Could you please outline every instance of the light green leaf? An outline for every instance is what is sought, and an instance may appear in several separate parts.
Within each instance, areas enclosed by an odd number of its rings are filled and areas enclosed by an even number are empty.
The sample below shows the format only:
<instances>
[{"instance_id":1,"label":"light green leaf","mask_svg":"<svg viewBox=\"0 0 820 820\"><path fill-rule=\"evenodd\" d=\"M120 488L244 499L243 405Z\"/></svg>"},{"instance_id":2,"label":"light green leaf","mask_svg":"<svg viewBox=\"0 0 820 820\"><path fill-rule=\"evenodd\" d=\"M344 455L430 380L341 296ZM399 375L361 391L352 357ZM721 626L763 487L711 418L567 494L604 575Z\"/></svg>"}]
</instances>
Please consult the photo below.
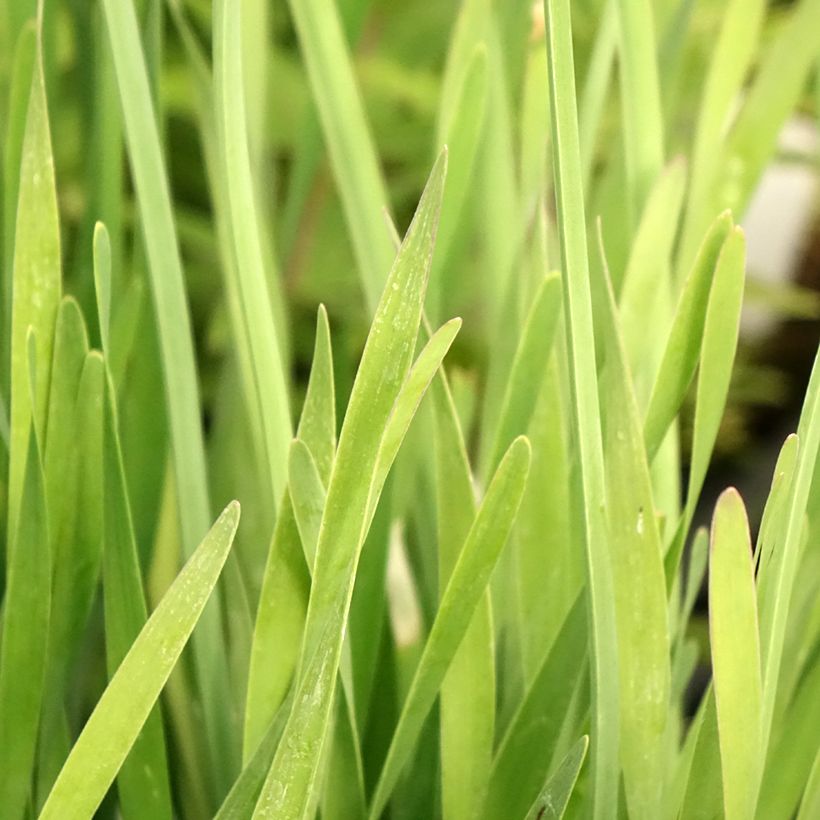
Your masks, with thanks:
<instances>
[{"instance_id":1,"label":"light green leaf","mask_svg":"<svg viewBox=\"0 0 820 820\"><path fill-rule=\"evenodd\" d=\"M618 789L619 709L617 639L615 629L615 604L604 512L605 486L589 268L584 201L577 119L571 20L569 0L545 0L555 182L564 284L564 302L575 439L580 470L581 535L587 558L587 590L593 617L590 626L590 649L592 680L592 704L591 740L593 816L597 819L614 816Z\"/></svg>"},{"instance_id":2,"label":"light green leaf","mask_svg":"<svg viewBox=\"0 0 820 820\"><path fill-rule=\"evenodd\" d=\"M50 614L51 579L51 559L45 495L38 438L32 424L28 438L18 525L7 551L6 584L0 648L0 804L4 816L11 818L24 817L28 800L44 689Z\"/></svg>"},{"instance_id":3,"label":"light green leaf","mask_svg":"<svg viewBox=\"0 0 820 820\"><path fill-rule=\"evenodd\" d=\"M306 64L314 100L320 117L327 147L349 229L366 300L371 312L376 309L385 279L395 255L392 243L383 226L383 210L389 206L387 193L378 162L335 0L292 0L289 5Z\"/></svg>"},{"instance_id":4,"label":"light green leaf","mask_svg":"<svg viewBox=\"0 0 820 820\"><path fill-rule=\"evenodd\" d=\"M760 649L751 543L744 504L736 490L728 489L718 499L712 526L709 589L709 622L725 813L727 820L740 820L753 817L763 762L762 758Z\"/></svg>"},{"instance_id":5,"label":"light green leaf","mask_svg":"<svg viewBox=\"0 0 820 820\"><path fill-rule=\"evenodd\" d=\"M325 501L325 490L315 462L310 451L303 441L295 439L291 444L288 462L289 490L295 518L308 568L313 569L316 547Z\"/></svg>"},{"instance_id":6,"label":"light green leaf","mask_svg":"<svg viewBox=\"0 0 820 820\"><path fill-rule=\"evenodd\" d=\"M97 358L100 395L105 397L98 420L104 433L97 469L104 475L103 540L103 581L107 669L110 677L114 675L136 640L148 617L121 452L114 396L109 373L105 372L102 360ZM133 817L171 818L173 814L167 757L161 714L157 705L148 715L117 776L117 786L123 814ZM109 384L103 388L105 378Z\"/></svg>"},{"instance_id":7,"label":"light green leaf","mask_svg":"<svg viewBox=\"0 0 820 820\"><path fill-rule=\"evenodd\" d=\"M226 559L239 521L239 505L233 501L221 515L175 580L143 628L109 683L82 731L40 815L41 820L77 820L91 816L102 800L138 736L194 627L211 593Z\"/></svg>"},{"instance_id":8,"label":"light green leaf","mask_svg":"<svg viewBox=\"0 0 820 820\"><path fill-rule=\"evenodd\" d=\"M525 433L537 399L542 381L547 371L547 366L561 312L561 280L558 274L552 273L544 276L533 298L532 304L523 327L507 381L496 430L487 436L489 460L483 465L482 474L486 475L497 466L502 454L516 436Z\"/></svg>"},{"instance_id":9,"label":"light green leaf","mask_svg":"<svg viewBox=\"0 0 820 820\"><path fill-rule=\"evenodd\" d=\"M184 556L190 556L207 528L210 516L199 394L191 326L167 180L149 80L133 1L104 0L103 7L113 55L123 114L127 146L145 242L164 379ZM229 735L230 704L227 655L219 621L219 591L206 609L193 639L193 651L204 711L204 723L218 792L229 784L235 744Z\"/></svg>"},{"instance_id":10,"label":"light green leaf","mask_svg":"<svg viewBox=\"0 0 820 820\"><path fill-rule=\"evenodd\" d=\"M553 644L545 654L533 682L512 719L496 753L481 816L482 820L491 820L500 816L523 816L537 797L552 766L561 730L586 661L585 646L587 627L584 597L579 596L566 618Z\"/></svg>"},{"instance_id":11,"label":"light green leaf","mask_svg":"<svg viewBox=\"0 0 820 820\"><path fill-rule=\"evenodd\" d=\"M229 211L234 262L227 274L236 276L242 319L242 331L246 337L251 360L254 394L262 427L268 473L274 504L278 504L286 484L288 448L292 430L283 358L279 346L266 278L262 244L253 186L251 161L245 109L246 93L243 80L242 3L235 0L214 0L214 59L215 109L222 172Z\"/></svg>"},{"instance_id":12,"label":"light green leaf","mask_svg":"<svg viewBox=\"0 0 820 820\"><path fill-rule=\"evenodd\" d=\"M44 443L55 327L61 296L60 229L40 39L38 34L38 46L34 62L20 162L13 272L11 316L11 372L10 453L8 499L8 532L15 532L24 478L29 430L32 422L39 439ZM28 384L27 337L30 327L35 331L37 383L33 387L38 405L32 408Z\"/></svg>"},{"instance_id":13,"label":"light green leaf","mask_svg":"<svg viewBox=\"0 0 820 820\"><path fill-rule=\"evenodd\" d=\"M708 303L720 254L732 227L731 215L727 212L717 218L704 238L696 260L684 284L651 395L644 425L644 437L648 460L652 462L671 424L682 404L696 369L700 357Z\"/></svg>"},{"instance_id":14,"label":"light green leaf","mask_svg":"<svg viewBox=\"0 0 820 820\"><path fill-rule=\"evenodd\" d=\"M570 797L574 789L579 773L584 761L589 743L589 737L583 735L573 746L567 754L554 774L549 778L542 791L527 814L525 820L562 820Z\"/></svg>"},{"instance_id":15,"label":"light green leaf","mask_svg":"<svg viewBox=\"0 0 820 820\"><path fill-rule=\"evenodd\" d=\"M408 371L419 325L446 172L446 150L436 162L416 213L387 282L365 349L350 399L329 484L317 549L313 587L307 615L294 705L254 817L300 818L309 806L329 722L342 643L359 554L374 507L374 482L384 431Z\"/></svg>"},{"instance_id":16,"label":"light green leaf","mask_svg":"<svg viewBox=\"0 0 820 820\"><path fill-rule=\"evenodd\" d=\"M679 563L683 545L707 471L726 403L737 344L745 274L746 242L741 228L734 228L725 241L718 260L705 317L697 384L693 440L688 483L684 510L665 559L667 587L671 585Z\"/></svg>"},{"instance_id":17,"label":"light green leaf","mask_svg":"<svg viewBox=\"0 0 820 820\"><path fill-rule=\"evenodd\" d=\"M473 817L488 777L491 764L495 729L496 685L493 626L489 590L477 606L476 612L442 682L440 697L441 770L443 815L447 818ZM459 420L445 373L440 369L433 384L435 453L435 471L439 585L443 593L475 517L476 503L471 472Z\"/></svg>"},{"instance_id":18,"label":"light green leaf","mask_svg":"<svg viewBox=\"0 0 820 820\"><path fill-rule=\"evenodd\" d=\"M529 445L525 437L519 437L512 444L493 477L448 582L422 655L417 667L372 798L369 816L373 820L381 816L403 766L407 761L443 681L448 668L470 624L475 609L482 597L494 566L507 540L524 490L530 457Z\"/></svg>"},{"instance_id":19,"label":"light green leaf","mask_svg":"<svg viewBox=\"0 0 820 820\"><path fill-rule=\"evenodd\" d=\"M281 504L265 568L252 641L243 738L243 759L246 764L280 705L290 683L298 656L307 605L309 586L309 571L303 556L303 549L289 492ZM334 381L331 342L326 310L321 305L318 311L312 367L297 434L307 445L314 457L323 483L328 481L335 456L336 434Z\"/></svg>"}]
</instances>

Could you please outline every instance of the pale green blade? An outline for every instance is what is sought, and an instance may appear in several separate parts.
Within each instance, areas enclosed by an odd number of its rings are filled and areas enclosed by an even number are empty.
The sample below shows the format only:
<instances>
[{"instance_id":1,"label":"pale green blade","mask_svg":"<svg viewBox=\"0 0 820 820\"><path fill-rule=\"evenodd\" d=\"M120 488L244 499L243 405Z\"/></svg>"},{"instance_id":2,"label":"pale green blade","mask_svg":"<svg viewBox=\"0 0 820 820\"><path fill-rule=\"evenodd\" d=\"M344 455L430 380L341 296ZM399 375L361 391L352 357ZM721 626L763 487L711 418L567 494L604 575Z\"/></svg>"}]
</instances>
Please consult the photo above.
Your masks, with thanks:
<instances>
[{"instance_id":1,"label":"pale green blade","mask_svg":"<svg viewBox=\"0 0 820 820\"><path fill-rule=\"evenodd\" d=\"M395 256L392 243L383 226L383 210L389 207L388 198L339 16L335 0L295 0L289 4L301 46L333 170L342 202L367 303L371 312L376 309L386 276Z\"/></svg>"},{"instance_id":2,"label":"pale green blade","mask_svg":"<svg viewBox=\"0 0 820 820\"><path fill-rule=\"evenodd\" d=\"M493 626L489 590L481 601L442 683L440 697L440 730L442 803L444 818L472 817L486 783L491 765L495 727L496 681ZM475 516L476 502L471 471L458 417L445 373L440 369L433 385L436 499L439 584L442 588L450 577Z\"/></svg>"},{"instance_id":3,"label":"pale green blade","mask_svg":"<svg viewBox=\"0 0 820 820\"><path fill-rule=\"evenodd\" d=\"M732 227L731 215L727 212L717 218L704 238L697 258L684 284L652 391L644 426L644 438L648 458L651 463L660 446L669 427L680 408L695 372L700 356L709 297L720 253Z\"/></svg>"},{"instance_id":4,"label":"pale green blade","mask_svg":"<svg viewBox=\"0 0 820 820\"><path fill-rule=\"evenodd\" d=\"M724 492L718 500L712 525L709 588L709 608L710 636L723 786L724 808L727 820L740 820L753 816L762 768L760 643L751 545L745 508L737 491L731 489Z\"/></svg>"},{"instance_id":5,"label":"pale green blade","mask_svg":"<svg viewBox=\"0 0 820 820\"><path fill-rule=\"evenodd\" d=\"M265 568L252 640L243 732L243 761L247 765L253 752L280 706L290 684L301 644L310 582L290 495L286 494L280 508ZM319 307L311 372L297 435L306 442L315 459L323 483L328 482L335 454L336 436L334 377L330 334L326 310Z\"/></svg>"},{"instance_id":6,"label":"pale green blade","mask_svg":"<svg viewBox=\"0 0 820 820\"><path fill-rule=\"evenodd\" d=\"M429 711L432 707L448 668L467 630L499 556L508 538L525 486L530 457L529 444L523 436L513 442L495 473L448 582L422 655L412 681L377 784L372 797L369 816L373 820L380 817L395 786L402 768L409 758Z\"/></svg>"},{"instance_id":7,"label":"pale green blade","mask_svg":"<svg viewBox=\"0 0 820 820\"><path fill-rule=\"evenodd\" d=\"M797 820L809 820L820 815L820 748L818 748L801 802L797 816Z\"/></svg>"},{"instance_id":8,"label":"pale green blade","mask_svg":"<svg viewBox=\"0 0 820 820\"><path fill-rule=\"evenodd\" d=\"M561 730L586 663L587 622L584 598L580 595L568 614L553 644L545 654L533 682L515 713L496 753L481 816L482 820L492 820L500 816L523 816L537 797L552 766Z\"/></svg>"},{"instance_id":9,"label":"pale green blade","mask_svg":"<svg viewBox=\"0 0 820 820\"><path fill-rule=\"evenodd\" d=\"M375 512L375 507L391 467L424 395L461 327L461 319L455 318L446 323L433 334L417 357L397 397L382 438L374 478L369 515L371 519Z\"/></svg>"},{"instance_id":10,"label":"pale green blade","mask_svg":"<svg viewBox=\"0 0 820 820\"><path fill-rule=\"evenodd\" d=\"M40 34L34 62L19 170L20 177L14 250L11 317L11 361L10 454L8 496L8 532L15 532L24 477L29 430L32 423L40 440L44 442L55 327L61 296L60 229L46 95L44 83ZM32 408L28 383L27 337L30 327L34 332L36 347L36 407Z\"/></svg>"},{"instance_id":11,"label":"pale green blade","mask_svg":"<svg viewBox=\"0 0 820 820\"><path fill-rule=\"evenodd\" d=\"M522 331L506 384L496 431L487 435L489 459L483 464L482 475L487 475L496 467L503 453L515 437L525 433L536 402L542 381L545 375L561 312L561 277L555 273L544 276L533 298L532 304Z\"/></svg>"},{"instance_id":12,"label":"pale green blade","mask_svg":"<svg viewBox=\"0 0 820 820\"><path fill-rule=\"evenodd\" d=\"M100 392L104 405L100 410L99 422L104 433L104 441L99 456L104 478L103 540L103 583L107 670L113 677L145 625L148 615L124 472L111 380L100 357L98 361ZM147 717L117 776L117 786L122 812L135 817L171 818L173 814L165 739L159 706L155 706ZM103 388L105 378L109 383Z\"/></svg>"},{"instance_id":13,"label":"pale green blade","mask_svg":"<svg viewBox=\"0 0 820 820\"><path fill-rule=\"evenodd\" d=\"M612 817L617 802L619 729L618 712L618 665L613 582L607 547L606 524L602 509L605 487L589 269L578 133L570 9L569 0L545 0L555 179L564 284L565 315L575 437L580 468L582 539L587 554L587 584L592 620L589 626L593 709L591 732L593 814L595 818Z\"/></svg>"},{"instance_id":14,"label":"pale green blade","mask_svg":"<svg viewBox=\"0 0 820 820\"><path fill-rule=\"evenodd\" d=\"M169 191L146 64L132 0L105 0L103 7L113 54L125 126L126 139L145 243L159 340L179 509L183 554L189 557L207 529L210 516L199 393L189 313ZM218 792L230 782L234 745L229 734L230 699L226 654L219 618L219 593L217 589L212 606L208 606L192 642L203 704L205 726Z\"/></svg>"},{"instance_id":15,"label":"pale green blade","mask_svg":"<svg viewBox=\"0 0 820 820\"><path fill-rule=\"evenodd\" d=\"M634 237L618 300L621 333L627 359L634 382L636 397L642 410L646 407L651 389L659 367L663 348L667 340L671 297L670 276L671 252L677 230L678 220L686 183L686 169L684 163L679 160L670 164L658 177L649 194L643 214Z\"/></svg>"},{"instance_id":16,"label":"pale green blade","mask_svg":"<svg viewBox=\"0 0 820 820\"><path fill-rule=\"evenodd\" d=\"M607 353L600 378L607 497L608 539L614 578L618 644L621 742L620 753L626 799L630 817L652 820L660 810L664 747L670 696L670 643L662 547L651 480L642 438L639 412L610 283L605 283L606 295L601 312L601 336Z\"/></svg>"},{"instance_id":17,"label":"pale green blade","mask_svg":"<svg viewBox=\"0 0 820 820\"><path fill-rule=\"evenodd\" d=\"M294 514L307 565L312 570L314 564L316 547L325 501L325 488L312 455L306 444L298 438L291 443L288 461L288 469L289 491Z\"/></svg>"},{"instance_id":18,"label":"pale green blade","mask_svg":"<svg viewBox=\"0 0 820 820\"><path fill-rule=\"evenodd\" d=\"M77 741L40 815L42 819L78 820L91 816L101 802L143 726L195 625L215 585L228 554L239 520L239 505L233 501L221 515L179 574L143 628L109 683Z\"/></svg>"},{"instance_id":19,"label":"pale green blade","mask_svg":"<svg viewBox=\"0 0 820 820\"><path fill-rule=\"evenodd\" d=\"M24 817L29 796L44 688L49 627L51 586L51 560L44 485L38 440L32 425L28 438L18 526L7 550L6 583L0 649L0 804L4 818Z\"/></svg>"},{"instance_id":20,"label":"pale green blade","mask_svg":"<svg viewBox=\"0 0 820 820\"><path fill-rule=\"evenodd\" d=\"M766 5L765 0L731 0L726 5L719 35L712 54L700 104L692 152L691 179L681 243L680 263L687 267L695 256L700 238L712 215L710 198L711 188L725 155L720 147L724 144L726 122L752 62L762 26Z\"/></svg>"},{"instance_id":21,"label":"pale green blade","mask_svg":"<svg viewBox=\"0 0 820 820\"><path fill-rule=\"evenodd\" d=\"M725 241L718 260L705 316L697 384L693 440L685 507L665 560L668 588L677 570L683 546L706 474L726 404L734 359L736 353L745 277L746 245L744 234L740 228L734 228Z\"/></svg>"},{"instance_id":22,"label":"pale green blade","mask_svg":"<svg viewBox=\"0 0 820 820\"><path fill-rule=\"evenodd\" d=\"M387 282L365 349L350 399L329 484L317 550L313 586L307 614L294 706L254 815L259 817L300 818L309 806L330 718L333 694L357 563L373 504L373 487L384 430L408 372L417 334L432 256L446 169L446 150L438 159Z\"/></svg>"},{"instance_id":23,"label":"pale green blade","mask_svg":"<svg viewBox=\"0 0 820 820\"><path fill-rule=\"evenodd\" d=\"M316 334L311 365L311 372L304 403L298 425L297 436L305 442L314 458L323 483L326 485L329 480L336 449L336 410L333 362L330 331L327 312L324 306L320 305L317 314Z\"/></svg>"},{"instance_id":24,"label":"pale green blade","mask_svg":"<svg viewBox=\"0 0 820 820\"><path fill-rule=\"evenodd\" d=\"M588 736L582 736L573 746L567 754L556 771L551 776L545 785L543 790L533 804L524 820L562 820L585 758L589 742Z\"/></svg>"},{"instance_id":25,"label":"pale green blade","mask_svg":"<svg viewBox=\"0 0 820 820\"><path fill-rule=\"evenodd\" d=\"M650 191L664 163L664 129L662 117L653 14L653 3L649 0L615 0L618 8L619 76L621 93L626 164L632 225L637 225Z\"/></svg>"},{"instance_id":26,"label":"pale green blade","mask_svg":"<svg viewBox=\"0 0 820 820\"><path fill-rule=\"evenodd\" d=\"M273 503L277 505L286 484L288 448L292 430L283 358L280 350L266 278L260 229L253 187L251 159L245 109L246 92L243 81L242 4L233 0L214 0L214 52L215 110L217 118L221 165L230 213L230 231L235 264L227 272L236 276L243 323L242 328L250 352L255 400L258 405Z\"/></svg>"}]
</instances>

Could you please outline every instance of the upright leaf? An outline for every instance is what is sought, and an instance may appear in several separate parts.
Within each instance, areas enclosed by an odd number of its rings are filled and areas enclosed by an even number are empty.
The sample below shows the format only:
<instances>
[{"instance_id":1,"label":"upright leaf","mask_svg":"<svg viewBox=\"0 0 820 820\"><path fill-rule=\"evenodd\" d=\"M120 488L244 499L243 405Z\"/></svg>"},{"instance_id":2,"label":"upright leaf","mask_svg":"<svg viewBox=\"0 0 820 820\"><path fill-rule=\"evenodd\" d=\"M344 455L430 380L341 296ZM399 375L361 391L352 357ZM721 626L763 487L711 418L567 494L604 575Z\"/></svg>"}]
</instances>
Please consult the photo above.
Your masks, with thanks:
<instances>
[{"instance_id":1,"label":"upright leaf","mask_svg":"<svg viewBox=\"0 0 820 820\"><path fill-rule=\"evenodd\" d=\"M740 820L753 817L762 770L761 694L760 649L751 544L744 505L738 493L731 489L723 493L717 503L712 528L709 592L709 619L725 814L728 820Z\"/></svg>"}]
</instances>

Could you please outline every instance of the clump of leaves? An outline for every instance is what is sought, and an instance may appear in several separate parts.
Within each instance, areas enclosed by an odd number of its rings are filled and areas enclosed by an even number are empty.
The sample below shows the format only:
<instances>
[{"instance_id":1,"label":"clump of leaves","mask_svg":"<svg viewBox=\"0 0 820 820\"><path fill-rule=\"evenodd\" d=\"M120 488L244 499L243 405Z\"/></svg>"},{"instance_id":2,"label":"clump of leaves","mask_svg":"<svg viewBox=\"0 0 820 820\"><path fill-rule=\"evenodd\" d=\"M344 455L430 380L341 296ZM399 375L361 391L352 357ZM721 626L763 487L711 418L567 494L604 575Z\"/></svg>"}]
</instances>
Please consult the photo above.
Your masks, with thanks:
<instances>
[{"instance_id":1,"label":"clump of leaves","mask_svg":"<svg viewBox=\"0 0 820 820\"><path fill-rule=\"evenodd\" d=\"M27 1L9 4L0 24L3 183L0 403L3 545L0 623L0 817L432 818L815 817L820 809L820 628L815 471L820 439L820 376L814 368L797 430L782 446L754 544L741 495L729 488L716 501L711 532L692 527L730 393L746 276L745 236L737 224L816 63L820 1L798 0L776 14L761 0L698 3L631 0L518 2L462 1L446 37L429 35L445 5L370 10L367 1L293 0L287 21L272 20L267 3L168 1L105 0L72 8ZM702 652L694 606L708 566L710 683L692 716L684 698ZM351 56L370 14L385 22L382 41ZM685 488L681 486L680 420L692 416L692 444ZM405 35L433 59L401 62ZM414 211L401 241L392 214ZM273 156L286 158L284 183L275 185ZM703 31L716 38L704 61ZM420 168L432 167L418 200Z\"/></svg>"}]
</instances>

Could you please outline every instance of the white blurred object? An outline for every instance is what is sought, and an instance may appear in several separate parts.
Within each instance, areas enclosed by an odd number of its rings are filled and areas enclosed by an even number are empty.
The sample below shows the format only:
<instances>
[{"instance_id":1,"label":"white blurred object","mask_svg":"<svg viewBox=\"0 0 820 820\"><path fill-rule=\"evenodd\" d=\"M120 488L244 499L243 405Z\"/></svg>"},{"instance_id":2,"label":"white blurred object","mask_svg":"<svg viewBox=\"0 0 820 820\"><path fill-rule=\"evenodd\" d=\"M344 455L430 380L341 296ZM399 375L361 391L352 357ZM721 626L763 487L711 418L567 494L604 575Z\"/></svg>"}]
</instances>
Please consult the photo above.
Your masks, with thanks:
<instances>
[{"instance_id":1,"label":"white blurred object","mask_svg":"<svg viewBox=\"0 0 820 820\"><path fill-rule=\"evenodd\" d=\"M793 282L816 212L819 182L817 173L810 165L789 161L774 161L765 172L741 223L746 233L748 261L747 268L750 276L767 285L787 284ZM820 142L816 122L809 117L797 116L787 122L780 135L779 148L784 153L812 156L817 153ZM776 323L776 318L762 305L745 305L742 317L742 333L755 340L766 335Z\"/></svg>"}]
</instances>

